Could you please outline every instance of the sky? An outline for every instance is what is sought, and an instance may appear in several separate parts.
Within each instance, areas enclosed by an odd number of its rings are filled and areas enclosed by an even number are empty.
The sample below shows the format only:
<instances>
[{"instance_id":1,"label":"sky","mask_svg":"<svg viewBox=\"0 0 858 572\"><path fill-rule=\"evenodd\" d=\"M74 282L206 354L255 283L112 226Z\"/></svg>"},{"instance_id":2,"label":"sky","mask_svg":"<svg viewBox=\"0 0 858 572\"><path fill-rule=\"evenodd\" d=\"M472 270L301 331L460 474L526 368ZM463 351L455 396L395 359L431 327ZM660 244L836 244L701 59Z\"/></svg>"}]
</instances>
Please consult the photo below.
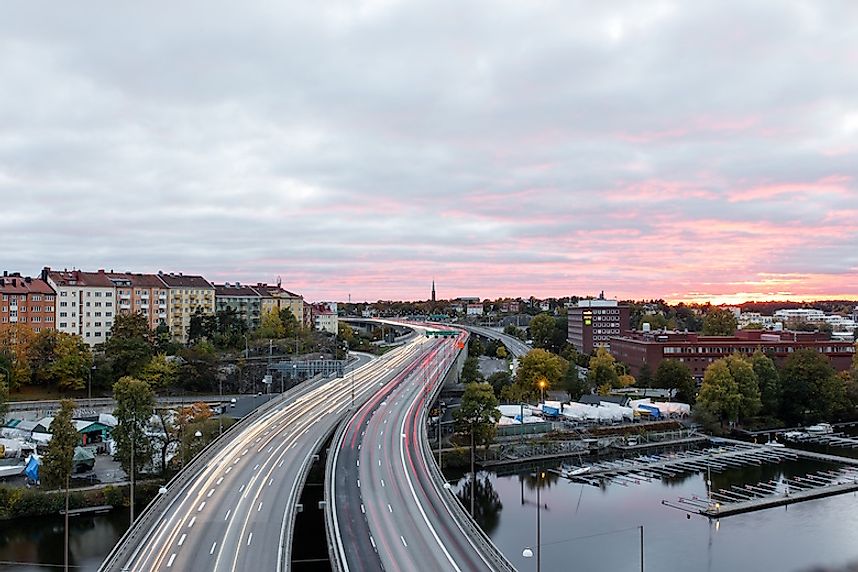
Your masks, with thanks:
<instances>
[{"instance_id":1,"label":"sky","mask_svg":"<svg viewBox=\"0 0 858 572\"><path fill-rule=\"evenodd\" d=\"M281 281L310 300L426 299L434 277L439 298L586 295L724 303L745 300L858 298L858 4L852 1L619 1L395 0L114 2L56 3L11 0L4 2L0 33L0 268L34 275L43 267L199 273L214 281Z\"/></svg>"}]
</instances>

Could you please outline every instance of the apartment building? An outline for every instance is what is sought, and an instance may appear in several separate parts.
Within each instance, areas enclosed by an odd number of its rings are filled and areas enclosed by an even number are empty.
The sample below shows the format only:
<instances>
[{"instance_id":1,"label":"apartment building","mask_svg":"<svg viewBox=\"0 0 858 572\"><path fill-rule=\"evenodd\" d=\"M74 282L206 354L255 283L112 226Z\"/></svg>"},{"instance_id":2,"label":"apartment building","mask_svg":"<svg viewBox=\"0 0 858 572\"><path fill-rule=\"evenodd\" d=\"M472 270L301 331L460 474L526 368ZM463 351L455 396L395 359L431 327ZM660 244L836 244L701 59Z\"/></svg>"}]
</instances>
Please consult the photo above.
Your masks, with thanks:
<instances>
[{"instance_id":1,"label":"apartment building","mask_svg":"<svg viewBox=\"0 0 858 572\"><path fill-rule=\"evenodd\" d=\"M260 324L262 313L262 295L253 287L237 283L226 283L221 285L215 284L215 306L216 312L231 311L235 312L238 318L246 323L249 330L255 330Z\"/></svg>"},{"instance_id":2,"label":"apartment building","mask_svg":"<svg viewBox=\"0 0 858 572\"><path fill-rule=\"evenodd\" d=\"M111 272L105 273L116 289L117 314L140 314L146 317L150 329L154 329L163 324L167 324L168 314L168 288L157 275L126 272L122 273Z\"/></svg>"},{"instance_id":3,"label":"apartment building","mask_svg":"<svg viewBox=\"0 0 858 572\"><path fill-rule=\"evenodd\" d=\"M36 333L46 330L55 330L55 292L51 286L43 280L38 278L25 277L18 273L11 273L4 271L0 281L0 328L13 324L21 324L29 326Z\"/></svg>"},{"instance_id":4,"label":"apartment building","mask_svg":"<svg viewBox=\"0 0 858 572\"><path fill-rule=\"evenodd\" d=\"M279 311L285 308L289 309L295 317L299 324L306 326L309 325L310 313L305 314L305 304L302 296L289 291L282 288L280 283L274 286L263 283L258 283L252 288L259 293L261 297L261 309L263 314L267 313L273 310Z\"/></svg>"},{"instance_id":5,"label":"apartment building","mask_svg":"<svg viewBox=\"0 0 858 572\"><path fill-rule=\"evenodd\" d=\"M56 292L55 323L58 331L80 336L90 347L103 343L108 339L117 310L116 303L116 288L103 269L96 272L86 272L78 270L54 270L45 266L41 278Z\"/></svg>"},{"instance_id":6,"label":"apartment building","mask_svg":"<svg viewBox=\"0 0 858 572\"><path fill-rule=\"evenodd\" d=\"M181 343L187 343L191 317L197 312L204 314L213 314L215 310L215 287L201 276L178 273L167 273L159 272L158 277L167 289L167 324L173 339Z\"/></svg>"},{"instance_id":7,"label":"apartment building","mask_svg":"<svg viewBox=\"0 0 858 572\"><path fill-rule=\"evenodd\" d=\"M311 305L311 313L314 327L317 331L321 331L336 335L338 334L338 326L337 303L318 303Z\"/></svg>"}]
</instances>

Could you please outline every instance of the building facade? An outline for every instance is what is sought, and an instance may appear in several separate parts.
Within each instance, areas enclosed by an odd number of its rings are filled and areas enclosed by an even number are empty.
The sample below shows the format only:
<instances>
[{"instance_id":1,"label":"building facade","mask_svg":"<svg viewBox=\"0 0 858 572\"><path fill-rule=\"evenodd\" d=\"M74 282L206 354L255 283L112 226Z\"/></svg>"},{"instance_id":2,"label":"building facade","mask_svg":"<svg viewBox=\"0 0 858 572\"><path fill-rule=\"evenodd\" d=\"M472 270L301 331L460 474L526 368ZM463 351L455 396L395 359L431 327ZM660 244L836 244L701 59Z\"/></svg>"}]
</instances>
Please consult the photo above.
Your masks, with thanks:
<instances>
[{"instance_id":1,"label":"building facade","mask_svg":"<svg viewBox=\"0 0 858 572\"><path fill-rule=\"evenodd\" d=\"M116 289L117 314L127 315L140 314L146 318L150 329L154 329L161 325L166 325L168 317L168 289L158 276L153 274L107 272L107 276L111 281Z\"/></svg>"},{"instance_id":2,"label":"building facade","mask_svg":"<svg viewBox=\"0 0 858 572\"><path fill-rule=\"evenodd\" d=\"M319 303L311 305L311 310L314 328L318 331L326 332L334 335L338 335L338 322L337 307L336 303Z\"/></svg>"},{"instance_id":3,"label":"building facade","mask_svg":"<svg viewBox=\"0 0 858 572\"><path fill-rule=\"evenodd\" d=\"M850 369L855 347L851 342L829 340L826 335L816 332L740 330L733 336L704 336L696 333L680 332L629 332L625 335L611 339L611 351L615 358L629 366L632 375L637 376L645 363L653 373L663 359L676 359L688 365L697 381L701 380L709 364L716 360L736 353L749 356L759 349L780 365L798 349L812 349L825 355L836 370L843 371Z\"/></svg>"},{"instance_id":4,"label":"building facade","mask_svg":"<svg viewBox=\"0 0 858 572\"><path fill-rule=\"evenodd\" d=\"M168 291L167 300L167 324L173 339L183 344L187 344L191 317L198 312L205 314L215 314L215 287L201 276L178 273L167 273L159 272L158 276Z\"/></svg>"},{"instance_id":5,"label":"building facade","mask_svg":"<svg viewBox=\"0 0 858 572\"><path fill-rule=\"evenodd\" d=\"M309 315L305 316L304 307L304 301L302 296L283 289L279 284L273 286L263 283L257 283L253 288L262 296L261 305L262 313L264 314L274 310L278 312L287 307L295 317L299 324L306 326L309 324Z\"/></svg>"},{"instance_id":6,"label":"building facade","mask_svg":"<svg viewBox=\"0 0 858 572\"><path fill-rule=\"evenodd\" d=\"M0 281L0 328L14 324L20 324L28 326L36 333L46 330L55 330L55 320L56 316L55 307L56 302L54 289L45 281L38 278L24 277L19 273L9 273L4 271Z\"/></svg>"},{"instance_id":7,"label":"building facade","mask_svg":"<svg viewBox=\"0 0 858 572\"><path fill-rule=\"evenodd\" d=\"M42 278L56 293L55 323L58 331L80 336L88 345L93 346L106 342L109 336L117 310L116 301L116 288L103 269L96 272L86 272L78 270L53 270L47 267L42 270Z\"/></svg>"},{"instance_id":8,"label":"building facade","mask_svg":"<svg viewBox=\"0 0 858 572\"><path fill-rule=\"evenodd\" d=\"M603 298L596 299L580 300L577 305L568 309L568 341L579 353L591 354L599 348L611 349L611 338L619 336L630 328L630 307L620 304L615 300L607 300Z\"/></svg>"},{"instance_id":9,"label":"building facade","mask_svg":"<svg viewBox=\"0 0 858 572\"><path fill-rule=\"evenodd\" d=\"M226 283L222 285L215 284L215 312L230 311L235 312L236 316L247 324L248 330L252 331L259 327L262 314L262 296L255 288L237 283Z\"/></svg>"}]
</instances>

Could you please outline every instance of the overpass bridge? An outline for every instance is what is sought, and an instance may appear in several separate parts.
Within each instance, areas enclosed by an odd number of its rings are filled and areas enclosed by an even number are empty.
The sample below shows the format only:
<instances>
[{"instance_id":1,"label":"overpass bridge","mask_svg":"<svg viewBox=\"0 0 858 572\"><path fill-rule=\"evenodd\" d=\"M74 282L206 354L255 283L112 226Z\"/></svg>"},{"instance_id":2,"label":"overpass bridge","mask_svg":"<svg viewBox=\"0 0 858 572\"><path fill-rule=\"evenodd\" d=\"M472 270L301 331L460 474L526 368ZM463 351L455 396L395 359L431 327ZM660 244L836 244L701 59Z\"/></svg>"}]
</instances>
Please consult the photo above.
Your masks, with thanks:
<instances>
[{"instance_id":1,"label":"overpass bridge","mask_svg":"<svg viewBox=\"0 0 858 572\"><path fill-rule=\"evenodd\" d=\"M475 326L459 324L457 326L479 336L495 340L501 342L510 352L514 357L519 358L525 355L533 348L517 338L491 328L480 326Z\"/></svg>"},{"instance_id":2,"label":"overpass bridge","mask_svg":"<svg viewBox=\"0 0 858 572\"><path fill-rule=\"evenodd\" d=\"M338 572L390 570L506 571L514 569L463 508L451 492L432 455L427 438L427 409L439 392L448 372L453 366L467 336L458 329L456 339L427 339L423 344L426 348L416 369L403 373L400 381L381 390L345 422L335 436L326 472L326 503L325 512L332 566Z\"/></svg>"}]
</instances>

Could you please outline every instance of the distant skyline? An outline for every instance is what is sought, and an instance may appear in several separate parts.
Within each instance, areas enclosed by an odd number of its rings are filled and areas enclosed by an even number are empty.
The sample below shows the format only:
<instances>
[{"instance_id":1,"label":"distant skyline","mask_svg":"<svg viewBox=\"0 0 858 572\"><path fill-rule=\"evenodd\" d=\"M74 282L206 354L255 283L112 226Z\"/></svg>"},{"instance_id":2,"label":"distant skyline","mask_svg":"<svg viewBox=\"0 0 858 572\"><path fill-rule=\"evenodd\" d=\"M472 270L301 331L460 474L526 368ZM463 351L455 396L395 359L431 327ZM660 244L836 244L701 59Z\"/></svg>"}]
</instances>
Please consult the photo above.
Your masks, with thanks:
<instances>
[{"instance_id":1,"label":"distant skyline","mask_svg":"<svg viewBox=\"0 0 858 572\"><path fill-rule=\"evenodd\" d=\"M341 0L319 3L248 3L42 4L13 0L5 4L0 33L0 268L34 275L43 267L199 273L214 281L275 282L312 300L428 300L434 277L438 298L597 295L621 298L723 303L757 300L858 299L858 73L858 3L843 1L558 2Z\"/></svg>"}]
</instances>

